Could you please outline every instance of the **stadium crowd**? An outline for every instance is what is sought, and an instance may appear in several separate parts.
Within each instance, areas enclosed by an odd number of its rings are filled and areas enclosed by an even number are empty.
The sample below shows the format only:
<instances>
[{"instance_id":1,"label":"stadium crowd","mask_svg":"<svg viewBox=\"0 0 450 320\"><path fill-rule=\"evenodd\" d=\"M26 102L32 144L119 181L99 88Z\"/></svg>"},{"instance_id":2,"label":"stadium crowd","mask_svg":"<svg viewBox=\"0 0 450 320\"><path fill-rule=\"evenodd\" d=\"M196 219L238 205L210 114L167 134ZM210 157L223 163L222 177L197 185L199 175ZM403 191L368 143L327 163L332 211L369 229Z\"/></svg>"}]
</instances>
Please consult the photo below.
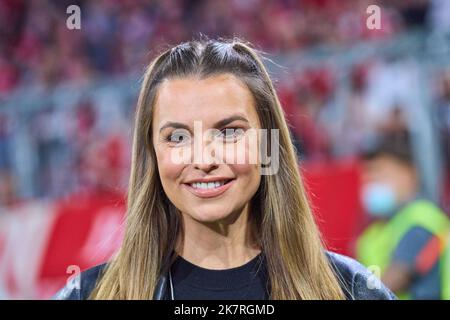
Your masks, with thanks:
<instances>
[{"instance_id":1,"label":"stadium crowd","mask_svg":"<svg viewBox=\"0 0 450 320\"><path fill-rule=\"evenodd\" d=\"M450 2L440 0L383 1L295 0L270 1L254 0L245 1L165 0L33 1L15 0L0 0L0 104L18 89L36 87L50 91L62 83L69 83L75 89L94 80L141 73L147 62L166 45L184 41L200 33L208 36L241 37L274 56L290 53L302 54L312 48L323 46L344 49L360 41L375 41L390 39L404 32L419 29L427 32L450 31ZM341 119L336 100L339 82L333 67L326 65L290 73L277 83L277 89L293 133L300 157L314 162L341 156L357 154L365 142L365 138L374 132L408 129L408 123L405 119L409 107L396 100L384 97L393 81L405 84L402 90L408 90L408 66L401 65L395 74L389 71L392 62L381 59L368 61L352 66L350 78L350 94L345 98L346 116ZM92 96L78 103L72 109L51 105L29 113L27 130L33 145L32 157L34 163L32 197L60 197L70 192L85 190L114 190L125 186L128 174L129 135L135 101L123 98L120 102ZM0 111L0 205L13 205L23 197L12 169L14 159L12 150L18 141L13 138L17 120ZM447 173L446 194L450 194L450 72L439 70L433 83L433 111L435 124L439 131ZM383 7L382 27L379 31L366 29L367 7L375 3ZM81 7L82 30L69 30L66 26L66 7L76 3Z\"/></svg>"}]
</instances>

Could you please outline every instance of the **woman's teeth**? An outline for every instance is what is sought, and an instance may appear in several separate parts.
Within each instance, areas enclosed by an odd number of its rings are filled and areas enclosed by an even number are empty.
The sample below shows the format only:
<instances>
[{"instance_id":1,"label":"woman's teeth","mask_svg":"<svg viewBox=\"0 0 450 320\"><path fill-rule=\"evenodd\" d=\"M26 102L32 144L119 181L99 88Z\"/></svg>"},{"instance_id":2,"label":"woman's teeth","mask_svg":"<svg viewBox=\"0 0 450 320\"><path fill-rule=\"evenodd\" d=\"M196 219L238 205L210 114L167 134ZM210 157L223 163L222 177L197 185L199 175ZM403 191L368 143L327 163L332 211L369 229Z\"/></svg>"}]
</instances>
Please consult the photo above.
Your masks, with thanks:
<instances>
[{"instance_id":1,"label":"woman's teeth","mask_svg":"<svg viewBox=\"0 0 450 320\"><path fill-rule=\"evenodd\" d=\"M225 180L221 181L219 181L204 183L194 183L190 184L193 188L198 189L212 189L217 188L224 185L227 181Z\"/></svg>"}]
</instances>

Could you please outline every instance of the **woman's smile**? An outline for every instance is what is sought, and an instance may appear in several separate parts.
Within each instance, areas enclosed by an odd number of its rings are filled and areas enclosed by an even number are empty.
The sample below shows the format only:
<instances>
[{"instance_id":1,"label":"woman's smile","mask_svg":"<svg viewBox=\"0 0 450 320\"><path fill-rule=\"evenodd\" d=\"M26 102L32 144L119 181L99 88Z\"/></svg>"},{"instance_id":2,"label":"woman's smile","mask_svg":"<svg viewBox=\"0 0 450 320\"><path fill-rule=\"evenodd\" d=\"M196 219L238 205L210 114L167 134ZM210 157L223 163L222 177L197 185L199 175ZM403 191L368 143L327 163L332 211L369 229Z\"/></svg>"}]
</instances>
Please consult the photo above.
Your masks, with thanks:
<instances>
[{"instance_id":1,"label":"woman's smile","mask_svg":"<svg viewBox=\"0 0 450 320\"><path fill-rule=\"evenodd\" d=\"M217 179L211 180L203 182L198 181L190 183L183 183L182 186L186 188L190 192L196 196L202 198L210 198L219 196L226 192L234 183L236 179Z\"/></svg>"}]
</instances>

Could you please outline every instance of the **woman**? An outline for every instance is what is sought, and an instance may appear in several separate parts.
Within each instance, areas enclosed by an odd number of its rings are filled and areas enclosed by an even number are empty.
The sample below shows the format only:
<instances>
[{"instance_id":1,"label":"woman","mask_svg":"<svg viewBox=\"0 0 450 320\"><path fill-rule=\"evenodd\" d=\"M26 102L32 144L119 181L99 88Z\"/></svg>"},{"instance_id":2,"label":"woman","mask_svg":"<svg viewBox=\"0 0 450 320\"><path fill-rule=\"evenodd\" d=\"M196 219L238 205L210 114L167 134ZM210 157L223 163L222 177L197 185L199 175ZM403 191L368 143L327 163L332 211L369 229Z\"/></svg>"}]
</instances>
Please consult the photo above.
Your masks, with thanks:
<instances>
[{"instance_id":1,"label":"woman","mask_svg":"<svg viewBox=\"0 0 450 320\"><path fill-rule=\"evenodd\" d=\"M54 297L61 299L345 299L394 299L394 295L379 282L373 280L370 273L354 260L324 250L299 174L296 155L279 101L259 52L240 40L215 40L201 39L181 44L160 54L147 69L138 101L134 137L125 234L120 250L109 263L89 269L76 278L80 286L68 285ZM263 156L269 154L271 162L268 171L263 166ZM261 129L266 129L268 144L265 139Z\"/></svg>"}]
</instances>

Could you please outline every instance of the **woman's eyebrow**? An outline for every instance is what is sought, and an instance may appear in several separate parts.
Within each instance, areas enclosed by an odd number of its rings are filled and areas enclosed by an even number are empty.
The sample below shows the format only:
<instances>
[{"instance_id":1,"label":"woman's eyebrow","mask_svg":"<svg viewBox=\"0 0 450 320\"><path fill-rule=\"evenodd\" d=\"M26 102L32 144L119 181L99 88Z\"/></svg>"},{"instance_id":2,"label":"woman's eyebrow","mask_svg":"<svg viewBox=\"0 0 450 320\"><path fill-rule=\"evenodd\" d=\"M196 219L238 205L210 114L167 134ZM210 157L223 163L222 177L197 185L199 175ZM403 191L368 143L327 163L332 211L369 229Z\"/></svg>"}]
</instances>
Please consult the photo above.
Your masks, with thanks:
<instances>
[{"instance_id":1,"label":"woman's eyebrow","mask_svg":"<svg viewBox=\"0 0 450 320\"><path fill-rule=\"evenodd\" d=\"M189 131L190 131L190 127L182 123L176 122L169 122L171 121L167 122L160 128L159 132L160 132L166 128L171 127L176 128L180 128L185 129Z\"/></svg>"},{"instance_id":2,"label":"woman's eyebrow","mask_svg":"<svg viewBox=\"0 0 450 320\"><path fill-rule=\"evenodd\" d=\"M241 120L248 123L249 122L244 116L240 115L232 115L232 116L225 118L217 122L212 126L215 128L219 128L224 126L232 122L237 120Z\"/></svg>"},{"instance_id":3,"label":"woman's eyebrow","mask_svg":"<svg viewBox=\"0 0 450 320\"><path fill-rule=\"evenodd\" d=\"M243 116L239 115L232 115L232 116L222 119L215 123L213 127L215 128L219 128L224 126L232 122L237 120L241 120L246 122L250 122ZM189 131L190 129L188 125L182 123L169 121L164 124L159 130L159 132L160 132L166 128L170 127L175 128L180 128L185 129Z\"/></svg>"}]
</instances>

